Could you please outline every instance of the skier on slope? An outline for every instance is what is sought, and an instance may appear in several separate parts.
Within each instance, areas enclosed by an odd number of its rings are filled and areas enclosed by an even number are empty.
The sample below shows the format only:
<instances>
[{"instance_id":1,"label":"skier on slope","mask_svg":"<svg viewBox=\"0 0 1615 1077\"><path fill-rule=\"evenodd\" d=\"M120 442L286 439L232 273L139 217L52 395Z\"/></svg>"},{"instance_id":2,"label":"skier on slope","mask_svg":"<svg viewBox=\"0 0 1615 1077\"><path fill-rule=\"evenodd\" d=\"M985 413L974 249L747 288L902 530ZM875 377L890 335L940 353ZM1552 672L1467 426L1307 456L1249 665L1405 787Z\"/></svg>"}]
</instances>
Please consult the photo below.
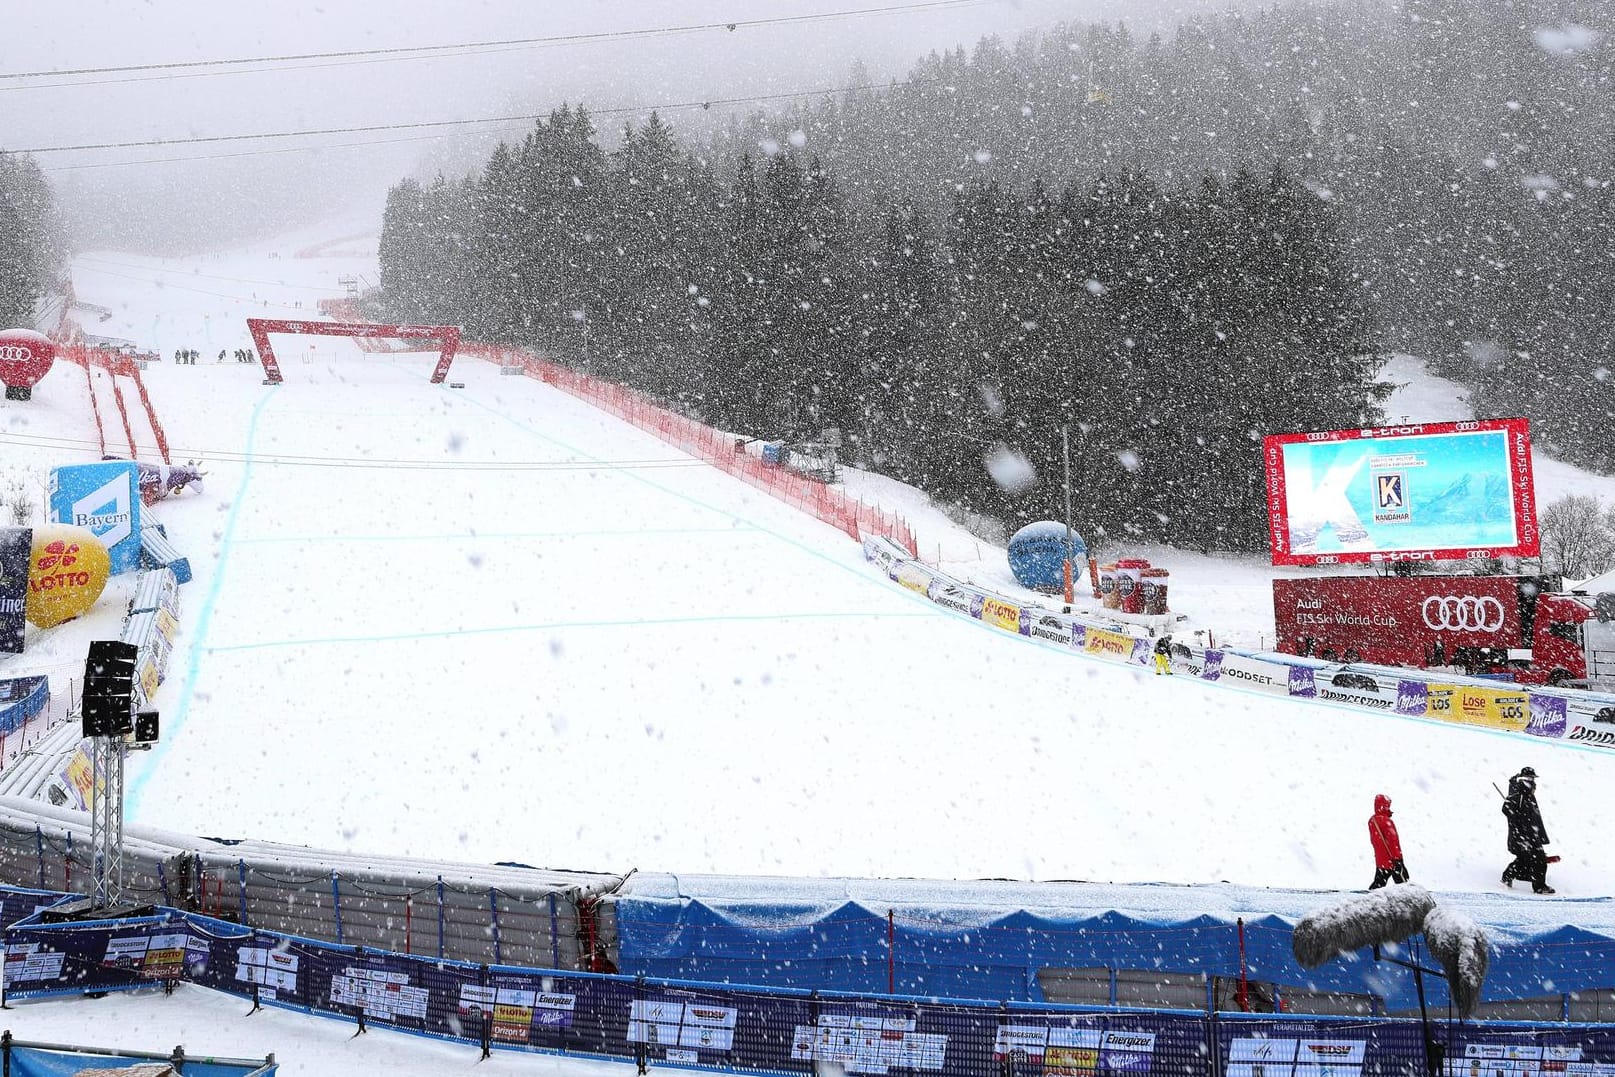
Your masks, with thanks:
<instances>
[{"instance_id":1,"label":"skier on slope","mask_svg":"<svg viewBox=\"0 0 1615 1077\"><path fill-rule=\"evenodd\" d=\"M1383 888L1390 880L1400 884L1409 881L1410 875L1403 861L1398 831L1392 817L1390 798L1381 793L1375 797L1373 814L1367 824L1375 857L1376 871L1369 890Z\"/></svg>"},{"instance_id":2,"label":"skier on slope","mask_svg":"<svg viewBox=\"0 0 1615 1077\"><path fill-rule=\"evenodd\" d=\"M1536 771L1527 765L1509 781L1509 790L1501 809L1508 820L1507 850L1516 857L1505 869L1501 881L1511 887L1514 880L1530 880L1536 894L1552 894L1557 892L1544 881L1548 862L1544 849L1549 842L1535 795Z\"/></svg>"},{"instance_id":3,"label":"skier on slope","mask_svg":"<svg viewBox=\"0 0 1615 1077\"><path fill-rule=\"evenodd\" d=\"M1168 634L1161 637L1154 646L1154 663L1156 675L1171 675L1170 662L1172 650L1172 637Z\"/></svg>"}]
</instances>

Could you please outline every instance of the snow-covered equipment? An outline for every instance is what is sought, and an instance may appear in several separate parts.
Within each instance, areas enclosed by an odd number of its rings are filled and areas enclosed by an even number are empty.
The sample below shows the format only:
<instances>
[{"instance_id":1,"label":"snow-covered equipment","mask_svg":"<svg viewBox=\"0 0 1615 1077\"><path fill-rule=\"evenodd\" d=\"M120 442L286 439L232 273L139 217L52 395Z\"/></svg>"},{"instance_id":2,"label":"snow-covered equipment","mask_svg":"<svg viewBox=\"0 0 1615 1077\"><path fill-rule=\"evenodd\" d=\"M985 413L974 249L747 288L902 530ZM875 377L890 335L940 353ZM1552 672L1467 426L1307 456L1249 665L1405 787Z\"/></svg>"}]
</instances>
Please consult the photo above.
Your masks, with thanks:
<instances>
[{"instance_id":1,"label":"snow-covered equipment","mask_svg":"<svg viewBox=\"0 0 1615 1077\"><path fill-rule=\"evenodd\" d=\"M1462 1019L1473 1013L1479 1000L1490 960L1490 943L1484 931L1469 916L1437 906L1431 909L1423 925L1427 949L1444 971L1455 1008Z\"/></svg>"},{"instance_id":2,"label":"snow-covered equipment","mask_svg":"<svg viewBox=\"0 0 1615 1077\"><path fill-rule=\"evenodd\" d=\"M1292 946L1295 958L1303 968L1315 969L1338 955L1353 953L1361 949L1398 944L1423 930L1426 918L1435 905L1434 899L1423 887L1410 883L1354 895L1336 904L1310 913L1298 922L1293 933Z\"/></svg>"}]
</instances>

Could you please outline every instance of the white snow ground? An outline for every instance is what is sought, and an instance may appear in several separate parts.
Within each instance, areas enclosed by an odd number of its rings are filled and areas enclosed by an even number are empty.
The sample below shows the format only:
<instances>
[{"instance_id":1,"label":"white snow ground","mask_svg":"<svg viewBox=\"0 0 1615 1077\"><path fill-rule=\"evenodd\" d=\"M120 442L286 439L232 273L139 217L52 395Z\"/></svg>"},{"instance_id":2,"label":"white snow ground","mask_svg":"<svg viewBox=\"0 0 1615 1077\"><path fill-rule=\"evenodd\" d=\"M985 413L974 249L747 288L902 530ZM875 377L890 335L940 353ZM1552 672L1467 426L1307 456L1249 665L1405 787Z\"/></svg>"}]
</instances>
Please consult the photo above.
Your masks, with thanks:
<instances>
[{"instance_id":1,"label":"white snow ground","mask_svg":"<svg viewBox=\"0 0 1615 1077\"><path fill-rule=\"evenodd\" d=\"M463 391L428 385L431 356L367 356L340 339L278 337L287 384L264 388L258 369L208 357L247 344L245 316L308 314L342 274L374 271L374 255L295 260L292 251L353 229L326 229L249 250L185 260L86 254L74 267L79 297L114 312L88 329L157 349L199 348L199 366L155 365L146 375L177 458L203 457L207 484L154 509L197 572L185 591L184 633L160 696L165 742L135 769L130 816L152 826L372 852L616 871L815 876L1211 881L1330 890L1363 886L1370 861L1363 830L1375 792L1392 795L1414 877L1434 890L1497 891L1503 826L1490 785L1529 763L1538 769L1561 894L1582 899L1615 894L1615 868L1598 814L1615 758L1560 743L1285 700L1087 661L952 616L884 581L844 536L553 389L466 358L452 372ZM1173 604L1222 640L1256 644L1272 622L1264 561L1143 550L1174 569ZM82 375L63 365L40 384L32 402L0 408L4 469L34 474L96 455ZM950 572L1009 587L1003 556L950 523L915 492L874 476L850 476L848 486L908 515ZM69 668L87 641L117 631L116 594L81 622L41 634L0 673ZM141 1014L159 1044L206 1036L205 1008L154 999ZM1610 497L1615 485L1537 457L1541 502L1569 489ZM1414 381L1416 418L1457 418L1462 404L1408 366ZM138 999L39 1008L42 1012L140 1006ZM235 1035L191 1050L258 1050Z\"/></svg>"}]
</instances>

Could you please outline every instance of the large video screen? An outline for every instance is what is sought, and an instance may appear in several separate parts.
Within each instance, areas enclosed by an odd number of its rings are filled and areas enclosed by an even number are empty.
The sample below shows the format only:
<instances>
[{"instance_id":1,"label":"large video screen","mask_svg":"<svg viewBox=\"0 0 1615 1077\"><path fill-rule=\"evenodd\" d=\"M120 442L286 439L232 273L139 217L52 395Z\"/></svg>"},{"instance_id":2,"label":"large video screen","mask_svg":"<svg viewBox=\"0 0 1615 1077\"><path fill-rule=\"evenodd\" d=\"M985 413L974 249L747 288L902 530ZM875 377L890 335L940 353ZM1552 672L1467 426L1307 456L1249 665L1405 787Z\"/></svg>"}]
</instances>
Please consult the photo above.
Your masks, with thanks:
<instances>
[{"instance_id":1,"label":"large video screen","mask_svg":"<svg viewBox=\"0 0 1615 1077\"><path fill-rule=\"evenodd\" d=\"M1527 419L1499 419L1268 436L1263 440L1273 564L1306 565L1419 560L1446 560L1538 555L1540 544L1533 487Z\"/></svg>"}]
</instances>

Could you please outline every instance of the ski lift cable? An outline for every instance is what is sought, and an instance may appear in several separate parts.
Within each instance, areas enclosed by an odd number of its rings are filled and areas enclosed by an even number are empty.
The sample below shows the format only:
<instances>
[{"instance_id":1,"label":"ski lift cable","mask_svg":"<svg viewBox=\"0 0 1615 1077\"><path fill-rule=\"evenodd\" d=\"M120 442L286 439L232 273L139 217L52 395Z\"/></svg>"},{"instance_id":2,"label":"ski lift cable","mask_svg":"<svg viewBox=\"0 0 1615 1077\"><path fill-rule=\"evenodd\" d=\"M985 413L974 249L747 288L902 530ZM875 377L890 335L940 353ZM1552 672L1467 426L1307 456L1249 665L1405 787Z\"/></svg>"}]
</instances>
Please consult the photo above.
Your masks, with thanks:
<instances>
[{"instance_id":1,"label":"ski lift cable","mask_svg":"<svg viewBox=\"0 0 1615 1077\"><path fill-rule=\"evenodd\" d=\"M505 50L718 31L733 32L772 26L795 25L849 18L907 13L985 5L999 0L922 0L915 2L835 11L704 23L667 27L652 27L536 37L433 45L396 47L145 64L0 73L0 81L80 75L113 74L147 71L175 72L171 77L208 73L210 68L237 68L258 64L375 57L402 59L433 58L440 55L498 49Z\"/></svg>"}]
</instances>

